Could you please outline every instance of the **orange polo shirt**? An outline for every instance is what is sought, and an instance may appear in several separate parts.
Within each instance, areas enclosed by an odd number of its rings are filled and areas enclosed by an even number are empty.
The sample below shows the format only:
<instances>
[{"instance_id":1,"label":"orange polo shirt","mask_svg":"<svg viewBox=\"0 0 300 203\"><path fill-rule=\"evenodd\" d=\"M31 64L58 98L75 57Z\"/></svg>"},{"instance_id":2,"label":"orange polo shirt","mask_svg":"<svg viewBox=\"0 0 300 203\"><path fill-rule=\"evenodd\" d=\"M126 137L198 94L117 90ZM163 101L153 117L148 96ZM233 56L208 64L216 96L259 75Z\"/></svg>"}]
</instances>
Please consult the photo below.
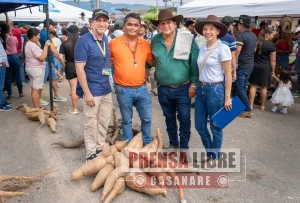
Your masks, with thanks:
<instances>
[{"instance_id":1,"label":"orange polo shirt","mask_svg":"<svg viewBox=\"0 0 300 203\"><path fill-rule=\"evenodd\" d=\"M134 57L125 39L124 35L116 38L110 41L109 46L111 52L112 62L114 66L114 82L120 85L129 87L142 85L146 80L145 76L146 72L146 61L154 58L151 51L151 47L148 41L144 39L139 37L136 51L135 56L137 64L135 68L134 61Z\"/></svg>"}]
</instances>

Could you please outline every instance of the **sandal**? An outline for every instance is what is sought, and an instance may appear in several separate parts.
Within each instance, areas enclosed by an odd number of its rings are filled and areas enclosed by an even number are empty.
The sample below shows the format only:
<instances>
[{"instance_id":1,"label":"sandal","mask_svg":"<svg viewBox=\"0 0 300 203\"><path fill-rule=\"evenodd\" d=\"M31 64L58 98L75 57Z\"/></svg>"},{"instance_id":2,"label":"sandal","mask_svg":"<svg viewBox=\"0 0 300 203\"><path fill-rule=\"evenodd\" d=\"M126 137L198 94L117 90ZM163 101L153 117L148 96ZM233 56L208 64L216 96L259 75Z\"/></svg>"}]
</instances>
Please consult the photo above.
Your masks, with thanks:
<instances>
[{"instance_id":1,"label":"sandal","mask_svg":"<svg viewBox=\"0 0 300 203\"><path fill-rule=\"evenodd\" d=\"M265 106L260 106L260 108L263 112L265 110Z\"/></svg>"}]
</instances>

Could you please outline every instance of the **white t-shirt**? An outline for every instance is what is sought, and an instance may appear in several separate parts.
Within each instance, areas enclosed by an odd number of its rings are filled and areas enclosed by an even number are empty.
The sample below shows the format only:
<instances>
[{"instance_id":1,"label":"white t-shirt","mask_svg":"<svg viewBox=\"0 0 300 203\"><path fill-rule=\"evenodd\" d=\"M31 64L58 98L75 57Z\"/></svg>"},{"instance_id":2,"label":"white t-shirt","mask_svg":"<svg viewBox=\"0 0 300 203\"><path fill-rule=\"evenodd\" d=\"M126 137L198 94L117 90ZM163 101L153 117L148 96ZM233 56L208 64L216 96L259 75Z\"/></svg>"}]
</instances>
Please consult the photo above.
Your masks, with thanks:
<instances>
[{"instance_id":1,"label":"white t-shirt","mask_svg":"<svg viewBox=\"0 0 300 203\"><path fill-rule=\"evenodd\" d=\"M86 18L83 19L81 18L77 20L76 23L77 27L80 29L83 27L88 25L89 23L88 19Z\"/></svg>"},{"instance_id":2,"label":"white t-shirt","mask_svg":"<svg viewBox=\"0 0 300 203\"><path fill-rule=\"evenodd\" d=\"M222 43L219 47L215 49L213 53L208 57L205 63L201 73L198 79L202 82L219 82L224 80L224 75L223 71L222 62L227 61L231 61L232 57L231 52L228 46ZM206 55L209 51L209 48L206 48L207 42L200 47L200 49L197 61L198 67L200 72L200 65L202 61ZM220 41L219 39L216 43ZM213 44L212 47L214 46Z\"/></svg>"},{"instance_id":3,"label":"white t-shirt","mask_svg":"<svg viewBox=\"0 0 300 203\"><path fill-rule=\"evenodd\" d=\"M62 43L60 39L55 37L56 38L52 38L53 43L54 43L58 52L59 52L60 48L60 47Z\"/></svg>"},{"instance_id":4,"label":"white t-shirt","mask_svg":"<svg viewBox=\"0 0 300 203\"><path fill-rule=\"evenodd\" d=\"M195 39L196 42L199 48L204 44L207 42L207 41L204 36L203 36L199 34L198 34Z\"/></svg>"}]
</instances>

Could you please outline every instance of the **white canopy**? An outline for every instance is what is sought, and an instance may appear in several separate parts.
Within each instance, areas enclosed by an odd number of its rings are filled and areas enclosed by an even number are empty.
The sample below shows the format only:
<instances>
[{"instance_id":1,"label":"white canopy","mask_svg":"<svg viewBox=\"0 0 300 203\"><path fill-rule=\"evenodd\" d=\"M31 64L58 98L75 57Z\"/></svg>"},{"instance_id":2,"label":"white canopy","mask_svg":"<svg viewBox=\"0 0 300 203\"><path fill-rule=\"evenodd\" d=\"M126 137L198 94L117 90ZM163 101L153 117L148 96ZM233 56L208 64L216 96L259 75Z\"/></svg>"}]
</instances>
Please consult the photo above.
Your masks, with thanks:
<instances>
[{"instance_id":1,"label":"white canopy","mask_svg":"<svg viewBox=\"0 0 300 203\"><path fill-rule=\"evenodd\" d=\"M177 13L182 15L186 18L205 18L211 14L221 17L227 16L237 17L242 14L252 16L256 16L263 17L261 16L276 17L282 17L283 15L287 15L296 17L300 17L300 0L196 0L178 8Z\"/></svg>"},{"instance_id":2,"label":"white canopy","mask_svg":"<svg viewBox=\"0 0 300 203\"><path fill-rule=\"evenodd\" d=\"M92 12L90 11L79 8L65 4L55 0L49 0L49 17L53 20L57 22L76 22L76 20L80 18L80 13L84 11L86 19L87 18L91 18L92 16ZM18 10L16 11L16 15L15 17L15 12L8 12L8 15L11 20L16 21L43 21L46 17L45 13L43 13L43 6L37 6L31 8L32 13L30 13L30 9L29 8ZM0 21L5 21L5 17L4 14L0 14Z\"/></svg>"}]
</instances>

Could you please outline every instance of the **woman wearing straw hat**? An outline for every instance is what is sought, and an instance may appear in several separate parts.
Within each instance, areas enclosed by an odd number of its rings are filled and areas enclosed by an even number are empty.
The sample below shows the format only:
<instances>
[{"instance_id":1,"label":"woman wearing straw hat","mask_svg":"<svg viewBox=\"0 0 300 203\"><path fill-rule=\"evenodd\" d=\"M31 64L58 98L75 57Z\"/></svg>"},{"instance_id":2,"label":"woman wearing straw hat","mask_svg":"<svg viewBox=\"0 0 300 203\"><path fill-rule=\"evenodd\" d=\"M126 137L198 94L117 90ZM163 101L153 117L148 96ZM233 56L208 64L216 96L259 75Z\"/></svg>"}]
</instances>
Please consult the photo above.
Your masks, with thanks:
<instances>
[{"instance_id":1,"label":"woman wearing straw hat","mask_svg":"<svg viewBox=\"0 0 300 203\"><path fill-rule=\"evenodd\" d=\"M195 24L195 28L199 34L203 35L206 38L207 42L201 46L197 62L199 69L199 82L197 88L197 93L195 101L195 125L196 129L200 135L203 144L206 150L206 157L203 161L209 161L211 165L217 163L214 161L219 159L219 153L222 145L223 135L222 130L210 123L211 134L208 130L207 125L207 117L211 117L223 107L227 110L231 110L232 106L230 95L232 82L231 63L232 58L230 50L228 46L224 44L218 39L226 35L228 30L226 26L219 21L217 17L213 15L209 15L205 20Z\"/></svg>"}]
</instances>

